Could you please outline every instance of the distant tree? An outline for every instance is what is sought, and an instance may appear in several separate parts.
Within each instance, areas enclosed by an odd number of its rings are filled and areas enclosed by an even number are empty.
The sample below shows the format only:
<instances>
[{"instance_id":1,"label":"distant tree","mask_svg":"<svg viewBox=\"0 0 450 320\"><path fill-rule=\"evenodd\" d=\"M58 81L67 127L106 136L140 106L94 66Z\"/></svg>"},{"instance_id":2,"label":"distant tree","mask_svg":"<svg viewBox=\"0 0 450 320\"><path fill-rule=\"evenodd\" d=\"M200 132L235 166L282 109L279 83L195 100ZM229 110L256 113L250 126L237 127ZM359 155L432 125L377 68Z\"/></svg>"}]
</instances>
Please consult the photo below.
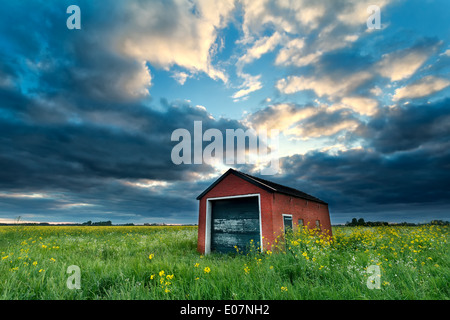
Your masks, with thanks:
<instances>
[{"instance_id":1,"label":"distant tree","mask_svg":"<svg viewBox=\"0 0 450 320\"><path fill-rule=\"evenodd\" d=\"M97 222L94 222L90 225L95 226L111 226L112 224L112 222L110 221L101 221Z\"/></svg>"},{"instance_id":2,"label":"distant tree","mask_svg":"<svg viewBox=\"0 0 450 320\"><path fill-rule=\"evenodd\" d=\"M362 226L366 225L365 224L365 222L363 218L359 218L357 222L357 225Z\"/></svg>"},{"instance_id":3,"label":"distant tree","mask_svg":"<svg viewBox=\"0 0 450 320\"><path fill-rule=\"evenodd\" d=\"M437 220L433 220L429 223L432 225L448 225L449 223L449 221Z\"/></svg>"},{"instance_id":4,"label":"distant tree","mask_svg":"<svg viewBox=\"0 0 450 320\"><path fill-rule=\"evenodd\" d=\"M357 224L358 223L356 218L353 218L351 222L352 227L353 226L356 226Z\"/></svg>"}]
</instances>

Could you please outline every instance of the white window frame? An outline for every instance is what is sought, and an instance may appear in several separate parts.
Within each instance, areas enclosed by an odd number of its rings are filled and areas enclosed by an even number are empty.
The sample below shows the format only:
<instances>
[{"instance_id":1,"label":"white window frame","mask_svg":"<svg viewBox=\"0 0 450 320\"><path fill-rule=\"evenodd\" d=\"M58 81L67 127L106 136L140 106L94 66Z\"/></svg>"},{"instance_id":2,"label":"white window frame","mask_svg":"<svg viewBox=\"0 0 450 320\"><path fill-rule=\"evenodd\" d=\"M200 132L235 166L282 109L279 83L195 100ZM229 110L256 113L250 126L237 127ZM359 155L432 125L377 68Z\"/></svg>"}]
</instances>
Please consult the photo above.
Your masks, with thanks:
<instances>
[{"instance_id":1,"label":"white window frame","mask_svg":"<svg viewBox=\"0 0 450 320\"><path fill-rule=\"evenodd\" d=\"M211 201L231 199L250 197L257 197L258 199L259 220L260 238L260 244L261 252L263 252L263 244L262 237L263 239L262 231L261 208L261 198L259 193L257 194L247 194L243 195L229 196L209 198L206 199L206 206L205 229L205 254L209 254L211 251L211 228L212 210L212 206Z\"/></svg>"},{"instance_id":2,"label":"white window frame","mask_svg":"<svg viewBox=\"0 0 450 320\"><path fill-rule=\"evenodd\" d=\"M289 217L291 218L292 226L292 231L294 227L293 214L282 214L283 230L283 234L285 234L286 233L284 221L284 217L287 216L285 217Z\"/></svg>"}]
</instances>

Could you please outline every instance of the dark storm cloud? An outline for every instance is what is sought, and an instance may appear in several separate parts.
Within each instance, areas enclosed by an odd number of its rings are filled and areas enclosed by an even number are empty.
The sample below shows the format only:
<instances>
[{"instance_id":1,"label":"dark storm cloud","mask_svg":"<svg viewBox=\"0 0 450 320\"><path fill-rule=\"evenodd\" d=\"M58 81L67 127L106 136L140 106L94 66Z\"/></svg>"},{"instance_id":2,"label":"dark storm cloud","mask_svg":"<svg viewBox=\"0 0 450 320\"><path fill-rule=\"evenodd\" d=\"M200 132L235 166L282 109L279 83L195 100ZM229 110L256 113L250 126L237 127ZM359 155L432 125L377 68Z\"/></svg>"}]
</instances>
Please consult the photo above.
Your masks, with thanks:
<instances>
[{"instance_id":1,"label":"dark storm cloud","mask_svg":"<svg viewBox=\"0 0 450 320\"><path fill-rule=\"evenodd\" d=\"M447 200L450 195L450 189L447 182L450 177L448 165L450 158L450 153L448 149L439 153L427 149L403 153L390 157L376 152L364 150L349 150L335 155L313 152L302 156L298 155L282 159L281 165L285 173L283 181L292 184L295 180L295 186L302 190L313 194L329 203L331 212L338 215L343 212L359 212L363 215L389 209L395 212L394 208L422 206L424 211L416 213L419 217L426 218L435 205L441 205L446 209L440 213L441 218L448 218L448 205ZM404 212L399 212L399 217L403 216ZM425 208L428 203L431 208Z\"/></svg>"},{"instance_id":2,"label":"dark storm cloud","mask_svg":"<svg viewBox=\"0 0 450 320\"><path fill-rule=\"evenodd\" d=\"M434 149L427 149L398 154L394 156L387 156L373 151L361 150L355 150L343 151L336 155L332 155L316 152L308 153L303 156L298 155L282 159L282 166L288 174L295 174L296 178L303 181L310 181L320 194L335 195L330 197L334 202L343 205L351 205L360 202L380 204L387 203L429 202L446 200L450 194L450 190L446 182L450 175L446 164L450 158L450 152L446 151L436 154Z\"/></svg>"},{"instance_id":3,"label":"dark storm cloud","mask_svg":"<svg viewBox=\"0 0 450 320\"><path fill-rule=\"evenodd\" d=\"M120 4L114 1L107 4L92 4L83 6L83 32L69 31L65 26L65 3L30 3L28 10L9 4L11 15L2 19L1 26L8 27L11 32L1 34L2 51L0 65L0 166L0 201L2 216L9 218L24 214L24 219L44 219L48 221L81 221L95 218L143 222L147 219L171 219L175 222L195 222L197 211L195 198L206 186L200 182L197 188L197 175L214 172L210 165L175 166L171 160L171 152L176 142L170 141L174 129L185 128L193 134L194 121L202 121L204 130L215 128L223 132L227 129L244 128L238 121L225 119L214 120L204 109L192 106L185 102L170 101L153 102L147 91L151 86L151 75L147 65L119 54L113 41ZM154 187L145 187L148 181L165 182ZM14 18L24 22L22 26L14 26ZM106 8L109 14L97 15Z\"/></svg>"},{"instance_id":4,"label":"dark storm cloud","mask_svg":"<svg viewBox=\"0 0 450 320\"><path fill-rule=\"evenodd\" d=\"M0 27L4 32L0 36L2 46L1 63L7 68L13 70L16 75L15 84L20 87L23 93L50 99L63 96L68 100L76 103L78 108L96 108L95 102L130 102L147 94L146 90L151 86L151 76L144 63L120 54L114 39L118 29L117 20L121 10L121 3L117 1L95 3L82 1L78 3L82 8L82 30L69 30L66 26L66 9L71 3L67 1L51 2L34 1L27 3L26 8L13 3L5 4L2 9L10 14L2 15Z\"/></svg>"},{"instance_id":5,"label":"dark storm cloud","mask_svg":"<svg viewBox=\"0 0 450 320\"><path fill-rule=\"evenodd\" d=\"M149 24L157 35L171 40L192 40L178 49L176 58L160 60L161 68L178 62L189 47L197 58L204 51L196 51L200 29L188 23L186 29L192 32L173 32L182 28L173 21L185 22L173 1L155 1L148 6L136 1L136 11L154 6L162 10L150 23L134 20L134 10L122 10L126 2L114 1L105 2L77 1L82 8L82 33L65 28L67 16L65 10L72 1L27 1L25 6L12 1L3 4L0 24L0 218L25 215L24 219L59 221L112 220L116 222L149 222L153 221L195 222L197 217L197 197L214 179L205 180L206 176L216 171L209 165L173 165L170 153L175 144L170 138L174 129L185 128L193 135L194 121L202 121L204 131L210 128L219 129L225 137L225 129L246 128L241 122L224 118L214 119L205 110L184 101L154 101L150 95L154 80L147 63L132 55L125 55L122 47L128 34L137 43L142 40L144 51L152 49L154 37L145 37ZM359 119L356 111L348 108L335 110L293 104L284 109L274 105L249 115L247 120L255 125L272 124L288 134L302 138L327 136L331 140L346 131L345 146L357 140L362 141L363 149L342 151L337 153L311 152L281 159L283 175L268 178L312 194L330 203L332 217L349 212L384 212L391 215L411 210L411 215L420 215L428 203L438 216L448 209L450 111L448 99L428 104L412 104L390 108L380 106L368 119ZM385 37L362 35L353 43L341 47L346 35L353 34L353 25L341 24L318 36L346 7L344 2L326 3L328 9L317 21L317 30L306 34L307 53L323 52L312 64L301 67L287 66L288 74L304 77L298 91L306 88L336 104L348 95L376 98L370 90L390 79L405 79L416 72L402 58L407 55L421 67L440 46L438 39L392 41L386 48ZM311 26L300 24L288 10L274 2L269 5L272 14L292 17L291 26L308 31ZM445 54L429 71L433 71L449 59ZM205 72L207 66L195 64L183 66ZM252 165L242 165L242 170L252 172ZM403 66L394 73L392 66ZM384 58L379 46L388 54Z\"/></svg>"},{"instance_id":6,"label":"dark storm cloud","mask_svg":"<svg viewBox=\"0 0 450 320\"><path fill-rule=\"evenodd\" d=\"M190 171L207 172L212 170L207 166L174 166L170 157L175 142L170 141L174 129L184 128L192 132L194 121L203 121L204 130L215 127L223 132L229 128L238 128L243 127L236 121L224 119L213 120L206 111L183 102L170 104L163 101L164 111L158 111L136 103L128 105L114 104L109 111L100 105L96 111L79 110L75 107L66 108L60 117L52 117L54 110L45 105L40 105L16 92L1 90L0 95L2 102L0 131L3 142L0 146L0 161L3 165L0 182L3 187L18 187L22 184L27 186L64 185L67 179L59 179L64 177L85 179L89 177L104 177L122 179L157 179L169 180L187 179L182 176Z\"/></svg>"},{"instance_id":7,"label":"dark storm cloud","mask_svg":"<svg viewBox=\"0 0 450 320\"><path fill-rule=\"evenodd\" d=\"M450 100L448 98L437 102L421 104L411 104L400 106L393 108L384 108L365 125L360 127L360 132L365 139L367 147L372 147L383 153L387 153L410 150L422 147L426 145L434 145L443 147L448 143L450 135Z\"/></svg>"},{"instance_id":8,"label":"dark storm cloud","mask_svg":"<svg viewBox=\"0 0 450 320\"><path fill-rule=\"evenodd\" d=\"M192 223L196 212L196 203L195 198L205 186L201 185L197 188L194 174L210 173L214 171L209 165L175 166L171 160L171 150L176 143L170 140L173 129L184 128L192 133L194 121L203 121L204 129L215 128L224 133L226 129L242 127L238 122L224 119L216 120L210 118L206 111L181 102L170 104L165 101L165 111L158 111L136 104L132 106L132 111L121 110L119 106L112 111L103 111L101 119L86 111L78 111L78 122L65 121L45 122L41 113L37 113L40 121L29 115L34 113L27 109L1 108L0 127L1 144L0 149L0 190L22 194L38 192L50 195L44 199L0 198L4 209L8 208L10 214L34 214L38 213L56 217L76 212L69 205L80 203L90 205L85 207L75 206L77 212L102 216L121 217L121 214L130 213L140 217L168 217L177 214L181 220L189 218ZM177 184L162 188L162 193L156 188L141 188L126 183L139 181L143 179L162 181ZM21 103L33 105L33 101L20 97ZM19 94L9 96L19 98Z\"/></svg>"},{"instance_id":9,"label":"dark storm cloud","mask_svg":"<svg viewBox=\"0 0 450 320\"><path fill-rule=\"evenodd\" d=\"M131 221L140 223L145 222L185 222L192 223L196 221L197 213L197 205L194 196L189 194L181 195L179 188L183 183L178 184L173 190L165 188L162 193L155 189L138 188L125 185L121 181L113 179L97 179L94 184L83 189L68 189L57 192L50 188L42 193L29 193L27 197L20 193L0 194L0 201L3 212L8 213L7 218L14 218L20 215L23 220L60 221L112 220L117 223Z\"/></svg>"},{"instance_id":10,"label":"dark storm cloud","mask_svg":"<svg viewBox=\"0 0 450 320\"><path fill-rule=\"evenodd\" d=\"M135 77L133 62L107 53L98 43L88 48L99 49L94 53L83 52L82 48L90 44L80 38L73 43L66 43L69 50L54 49L47 62L38 61L44 56L30 52L26 58L35 62L24 64L25 57L0 61L0 69L4 80L0 88L0 191L7 191L0 196L2 212L11 218L18 215L37 216L53 221L77 220L92 217L138 220L143 217L152 218L171 218L186 222L195 222L196 210L195 198L202 190L203 184L197 190L193 174L210 173L214 170L209 165L175 166L171 160L171 150L176 143L171 141L171 134L175 129L184 128L192 133L194 121L202 121L204 129L215 128L224 133L226 129L243 128L237 121L224 119L215 120L203 109L192 106L185 102L175 102L161 101L162 108L152 108L148 98L143 102L117 89L113 83L119 76ZM161 192L157 189L137 187L126 183L142 179L175 182ZM42 198L31 198L26 196L35 192L43 193Z\"/></svg>"},{"instance_id":11,"label":"dark storm cloud","mask_svg":"<svg viewBox=\"0 0 450 320\"><path fill-rule=\"evenodd\" d=\"M386 108L370 121L364 128L356 131L365 136L366 148L343 151L333 154L314 151L281 159L283 174L279 179L279 183L285 183L318 197L330 203L331 210L339 216L344 212L359 212L363 216L376 216L378 210L396 221L409 214L409 218L422 221L432 214L448 220L450 189L448 182L450 178L450 160L449 99L430 104L405 106L392 109Z\"/></svg>"}]
</instances>

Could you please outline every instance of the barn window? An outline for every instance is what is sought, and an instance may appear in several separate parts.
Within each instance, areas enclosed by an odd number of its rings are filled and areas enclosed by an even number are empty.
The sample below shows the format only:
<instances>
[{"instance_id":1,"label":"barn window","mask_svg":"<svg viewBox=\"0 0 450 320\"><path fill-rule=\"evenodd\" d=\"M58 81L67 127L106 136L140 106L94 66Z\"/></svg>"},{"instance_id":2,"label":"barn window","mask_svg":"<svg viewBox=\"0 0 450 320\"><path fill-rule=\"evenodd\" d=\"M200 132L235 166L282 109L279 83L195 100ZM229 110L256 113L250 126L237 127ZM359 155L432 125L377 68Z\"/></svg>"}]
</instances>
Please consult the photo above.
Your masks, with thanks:
<instances>
[{"instance_id":1,"label":"barn window","mask_svg":"<svg viewBox=\"0 0 450 320\"><path fill-rule=\"evenodd\" d=\"M316 220L316 228L320 230L321 229L320 226L320 220Z\"/></svg>"},{"instance_id":2,"label":"barn window","mask_svg":"<svg viewBox=\"0 0 450 320\"><path fill-rule=\"evenodd\" d=\"M284 214L283 215L283 219L284 233L286 234L292 231L293 227L292 223L292 215Z\"/></svg>"},{"instance_id":3,"label":"barn window","mask_svg":"<svg viewBox=\"0 0 450 320\"><path fill-rule=\"evenodd\" d=\"M303 219L298 219L298 225L299 227L303 227L304 226L304 222Z\"/></svg>"}]
</instances>

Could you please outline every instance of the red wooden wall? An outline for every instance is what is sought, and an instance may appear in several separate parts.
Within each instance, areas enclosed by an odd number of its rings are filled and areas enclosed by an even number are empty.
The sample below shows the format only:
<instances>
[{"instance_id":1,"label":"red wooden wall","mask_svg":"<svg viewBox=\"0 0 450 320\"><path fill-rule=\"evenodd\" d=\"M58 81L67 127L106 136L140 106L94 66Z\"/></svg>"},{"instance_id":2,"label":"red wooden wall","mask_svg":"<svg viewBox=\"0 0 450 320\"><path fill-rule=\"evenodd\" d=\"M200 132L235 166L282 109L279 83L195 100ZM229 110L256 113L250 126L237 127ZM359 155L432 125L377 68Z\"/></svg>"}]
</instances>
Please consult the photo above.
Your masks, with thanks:
<instances>
[{"instance_id":1,"label":"red wooden wall","mask_svg":"<svg viewBox=\"0 0 450 320\"><path fill-rule=\"evenodd\" d=\"M331 224L327 205L278 193L271 193L264 190L251 183L244 180L238 177L233 174L229 174L212 189L201 198L199 206L198 237L198 252L205 253L205 231L206 209L206 199L211 198L233 196L251 194L260 194L261 208L261 219L263 242L263 246L264 250L269 250L276 237L283 233L283 218L282 214L292 214L293 222L295 227L297 223L298 219L303 219L306 226L309 221L309 227L313 228L316 224L316 219L320 221L322 231L327 230L331 236Z\"/></svg>"}]
</instances>

